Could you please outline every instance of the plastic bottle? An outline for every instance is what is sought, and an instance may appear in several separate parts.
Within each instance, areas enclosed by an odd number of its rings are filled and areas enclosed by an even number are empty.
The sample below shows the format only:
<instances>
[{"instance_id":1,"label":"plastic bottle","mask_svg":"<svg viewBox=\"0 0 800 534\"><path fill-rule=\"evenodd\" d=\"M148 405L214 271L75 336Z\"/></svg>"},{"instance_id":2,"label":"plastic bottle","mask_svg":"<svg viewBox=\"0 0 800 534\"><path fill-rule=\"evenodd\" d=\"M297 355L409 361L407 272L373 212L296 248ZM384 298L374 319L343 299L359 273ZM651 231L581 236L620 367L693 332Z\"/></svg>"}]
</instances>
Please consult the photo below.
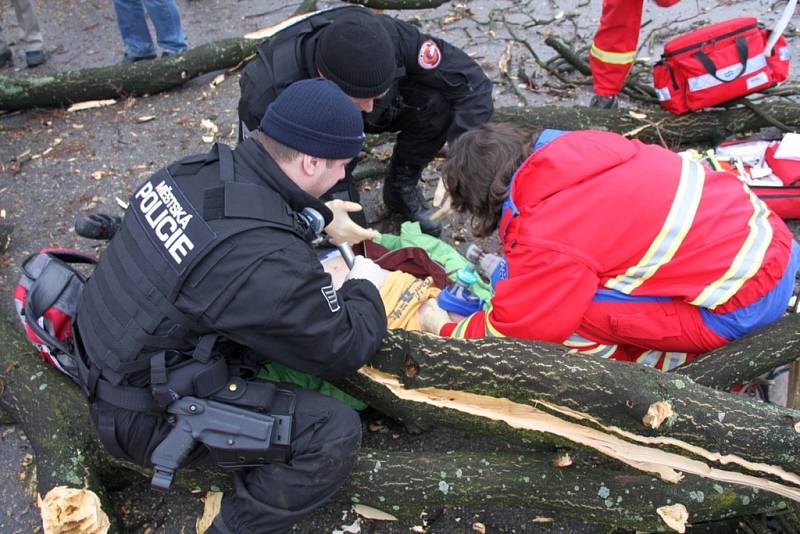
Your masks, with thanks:
<instances>
[{"instance_id":1,"label":"plastic bottle","mask_svg":"<svg viewBox=\"0 0 800 534\"><path fill-rule=\"evenodd\" d=\"M484 278L492 284L490 285L494 288L499 280L505 280L508 276L508 268L507 261L501 256L494 254L487 253L478 245L473 243L468 246L466 253L466 257L472 264L476 266L477 272Z\"/></svg>"},{"instance_id":2,"label":"plastic bottle","mask_svg":"<svg viewBox=\"0 0 800 534\"><path fill-rule=\"evenodd\" d=\"M472 292L471 287L479 280L473 266L469 265L457 271L455 282L440 293L437 301L440 307L444 310L466 316L476 312L482 309L484 303L476 294Z\"/></svg>"}]
</instances>

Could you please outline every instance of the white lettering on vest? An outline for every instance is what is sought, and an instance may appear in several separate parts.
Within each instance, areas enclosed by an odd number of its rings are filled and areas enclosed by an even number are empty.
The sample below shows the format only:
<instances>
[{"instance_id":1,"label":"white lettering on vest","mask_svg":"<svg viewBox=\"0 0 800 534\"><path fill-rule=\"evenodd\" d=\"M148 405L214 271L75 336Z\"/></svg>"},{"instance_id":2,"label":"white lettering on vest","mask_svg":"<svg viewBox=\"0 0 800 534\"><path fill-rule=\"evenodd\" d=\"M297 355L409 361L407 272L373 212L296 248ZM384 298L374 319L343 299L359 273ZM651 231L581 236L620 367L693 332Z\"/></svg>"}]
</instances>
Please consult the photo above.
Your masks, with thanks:
<instances>
[{"instance_id":1,"label":"white lettering on vest","mask_svg":"<svg viewBox=\"0 0 800 534\"><path fill-rule=\"evenodd\" d=\"M148 225L152 228L156 236L178 265L194 247L192 240L186 235L185 231L193 216L187 212L172 192L172 187L162 181L155 187L149 182L145 183L136 194L135 198L141 199L138 207Z\"/></svg>"}]
</instances>

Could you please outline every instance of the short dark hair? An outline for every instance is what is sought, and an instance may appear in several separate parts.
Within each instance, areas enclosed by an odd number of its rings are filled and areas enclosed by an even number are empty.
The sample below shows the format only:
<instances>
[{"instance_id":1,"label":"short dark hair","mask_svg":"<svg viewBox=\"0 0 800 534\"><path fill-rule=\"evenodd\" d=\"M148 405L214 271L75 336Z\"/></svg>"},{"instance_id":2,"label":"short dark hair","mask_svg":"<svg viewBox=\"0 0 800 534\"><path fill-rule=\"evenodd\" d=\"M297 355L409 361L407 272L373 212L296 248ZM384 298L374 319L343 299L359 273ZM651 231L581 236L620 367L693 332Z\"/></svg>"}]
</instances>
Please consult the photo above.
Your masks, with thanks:
<instances>
[{"instance_id":1,"label":"short dark hair","mask_svg":"<svg viewBox=\"0 0 800 534\"><path fill-rule=\"evenodd\" d=\"M250 135L260 143L264 149L276 162L283 163L288 163L303 155L302 152L288 146L277 141L260 130L254 130Z\"/></svg>"},{"instance_id":2,"label":"short dark hair","mask_svg":"<svg viewBox=\"0 0 800 534\"><path fill-rule=\"evenodd\" d=\"M472 217L472 232L479 237L489 236L497 227L503 204L509 193L509 184L515 172L532 152L532 144L539 132L530 133L509 123L487 123L464 133L450 146L447 159L443 167L443 178L445 186L452 200L452 206L456 211L469 213Z\"/></svg>"},{"instance_id":3,"label":"short dark hair","mask_svg":"<svg viewBox=\"0 0 800 534\"><path fill-rule=\"evenodd\" d=\"M303 155L304 153L281 143L272 138L260 130L255 130L249 135L256 139L273 159L277 162L286 163L290 162ZM325 160L325 164L327 168L332 168L337 160L321 158Z\"/></svg>"}]
</instances>

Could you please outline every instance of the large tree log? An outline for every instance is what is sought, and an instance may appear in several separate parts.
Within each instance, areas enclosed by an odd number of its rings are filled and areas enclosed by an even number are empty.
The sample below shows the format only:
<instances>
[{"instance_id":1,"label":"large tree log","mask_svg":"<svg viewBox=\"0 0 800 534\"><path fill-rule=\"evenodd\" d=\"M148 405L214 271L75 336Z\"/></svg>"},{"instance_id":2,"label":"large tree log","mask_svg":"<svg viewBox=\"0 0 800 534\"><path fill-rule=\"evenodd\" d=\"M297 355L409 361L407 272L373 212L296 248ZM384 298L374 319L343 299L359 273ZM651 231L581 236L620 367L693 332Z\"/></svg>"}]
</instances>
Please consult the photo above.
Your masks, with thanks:
<instances>
[{"instance_id":1,"label":"large tree log","mask_svg":"<svg viewBox=\"0 0 800 534\"><path fill-rule=\"evenodd\" d=\"M654 107L646 111L634 111L622 109L609 110L580 107L545 106L534 108L502 108L495 111L494 120L512 122L528 128L555 128L567 130L594 129L613 131L651 143L660 143L672 148L682 146L717 143L729 136L753 131L772 124L763 116L746 107L708 110L677 116ZM800 104L772 102L762 104L760 108L770 116L793 128L800 128Z\"/></svg>"},{"instance_id":2,"label":"large tree log","mask_svg":"<svg viewBox=\"0 0 800 534\"><path fill-rule=\"evenodd\" d=\"M800 359L800 314L789 314L769 326L702 356L674 370L675 373L690 377L699 383L718 389L728 388L737 384L745 383L777 367Z\"/></svg>"},{"instance_id":3,"label":"large tree log","mask_svg":"<svg viewBox=\"0 0 800 534\"><path fill-rule=\"evenodd\" d=\"M714 477L723 470L716 466L696 475L689 468L681 483L664 481L666 470L655 477L640 466L606 462L596 465L581 461L566 469L554 468L552 447L511 454L454 451L429 453L364 451L349 484L337 498L341 501L360 500L411 521L421 510L439 506L474 506L530 507L568 517L647 530L662 526L655 509L664 504L682 503L690 510L690 521L713 521L732 516L781 510L790 503L783 496L790 483L751 469L749 477L761 479L772 493L755 489L758 484L742 485L734 472L735 484ZM692 431L681 422L687 402L720 401L709 418L715 418L719 409L741 410L727 421L751 426L750 415L759 414L770 419L728 438L736 443L716 448L723 453L748 439L760 449L776 446L784 429L772 419L799 415L752 403L721 393L711 400L709 391L681 377L683 398L677 404L678 419L665 431L639 430L640 406L629 406L623 401L642 389L663 388L661 395L637 393L641 397L670 397L678 388L668 381L676 378L627 365L563 355L559 346L500 340L498 345L455 343L425 335L391 332L374 363L394 373L411 387L426 386L426 390L406 390L433 399L436 393L429 386L455 386L525 402L538 398L536 405L570 425L576 412L552 411L559 401L564 407L580 405L564 401L570 391L579 391L576 382L587 383L597 376L602 393L593 397L596 406L623 413L581 422L591 432L606 434L607 445L629 447L615 438L623 433L608 426L630 427L657 440L667 436L680 440ZM107 456L100 447L88 419L85 401L73 384L38 359L10 321L1 320L0 345L6 349L0 357L3 371L0 406L21 423L36 452L39 491L43 494L56 485L81 487L85 484L102 496L104 480L123 481L126 465ZM388 390L395 399L395 412L414 404L427 419L454 422L475 432L488 432L521 444L530 437L544 444L575 444L595 451L599 448L566 432L545 428L533 432L490 414L465 413L458 408L436 406L438 402L405 399L398 379L367 372L358 377L372 387L375 405L385 404ZM224 486L225 477L220 472L202 473L185 472L180 477L188 487ZM672 447L688 462L713 464L696 450L683 451L676 440ZM498 379L517 373L509 363L517 347L527 369L521 378ZM781 443L781 455L794 454L797 439ZM467 396L451 390L441 400ZM640 371L645 378L639 387L639 372L623 375L620 370ZM775 434L760 442L760 428ZM530 379L545 379L541 386L531 387ZM637 380L626 386L610 378ZM697 414L699 426L707 427L702 414ZM481 365L464 365L468 356ZM476 378L487 382L481 386L470 383ZM496 359L499 345L504 359ZM742 457L753 461L753 453Z\"/></svg>"},{"instance_id":4,"label":"large tree log","mask_svg":"<svg viewBox=\"0 0 800 534\"><path fill-rule=\"evenodd\" d=\"M735 480L795 499L800 498L800 475L797 461L800 455L799 413L701 386L688 379L638 366L566 353L559 345L506 339L454 340L410 332L395 332L389 334L372 364L387 375L366 368L360 372L386 389L381 410L392 410L391 402L406 406L430 405L507 424L532 440L569 441L593 449L639 469L658 474L666 480L678 481L678 472L699 474L719 480ZM651 428L644 422L654 406L669 404L671 415L659 427Z\"/></svg>"}]
</instances>

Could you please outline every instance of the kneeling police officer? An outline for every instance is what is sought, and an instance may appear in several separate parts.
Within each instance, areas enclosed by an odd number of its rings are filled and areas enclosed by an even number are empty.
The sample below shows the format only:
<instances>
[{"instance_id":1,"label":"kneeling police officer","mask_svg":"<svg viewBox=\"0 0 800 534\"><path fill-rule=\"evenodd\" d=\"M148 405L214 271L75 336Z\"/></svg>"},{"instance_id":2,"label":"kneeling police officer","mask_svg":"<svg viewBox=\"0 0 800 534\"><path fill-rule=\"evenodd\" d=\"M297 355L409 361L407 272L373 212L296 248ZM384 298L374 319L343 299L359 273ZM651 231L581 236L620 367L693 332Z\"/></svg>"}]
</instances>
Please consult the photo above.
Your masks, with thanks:
<instances>
[{"instance_id":1,"label":"kneeling police officer","mask_svg":"<svg viewBox=\"0 0 800 534\"><path fill-rule=\"evenodd\" d=\"M447 141L451 142L462 133L489 120L493 112L492 84L477 63L461 50L441 39L424 34L409 23L384 15L377 15L360 6L347 6L317 12L278 32L259 46L257 57L248 63L240 79L241 95L238 107L240 121L240 137L257 127L267 105L294 81L319 76L335 82L364 112L365 131L369 133L399 132L383 190L384 202L388 208L411 220L419 221L423 232L439 236L442 224L429 218L433 212L426 204L417 186L423 170ZM349 199L358 202L358 194L349 179Z\"/></svg>"},{"instance_id":2,"label":"kneeling police officer","mask_svg":"<svg viewBox=\"0 0 800 534\"><path fill-rule=\"evenodd\" d=\"M208 533L258 533L284 531L328 499L344 482L356 458L361 426L357 413L335 399L288 385L255 380L251 373L268 360L331 380L353 373L375 353L386 330L385 311L378 291L383 281L381 270L369 260L358 256L345 284L337 292L316 258L309 226L309 209L320 215L333 238L357 241L365 236L333 201L334 212L317 198L344 176L346 164L361 150L364 139L362 117L356 105L333 82L313 78L289 86L269 107L257 131L233 150L219 143L207 154L187 157L155 173L134 194L121 225L83 293L75 324L88 370L82 378L100 438L111 454L155 469L154 486L166 488L177 466L232 466L235 492L224 496L220 511Z\"/></svg>"}]
</instances>

